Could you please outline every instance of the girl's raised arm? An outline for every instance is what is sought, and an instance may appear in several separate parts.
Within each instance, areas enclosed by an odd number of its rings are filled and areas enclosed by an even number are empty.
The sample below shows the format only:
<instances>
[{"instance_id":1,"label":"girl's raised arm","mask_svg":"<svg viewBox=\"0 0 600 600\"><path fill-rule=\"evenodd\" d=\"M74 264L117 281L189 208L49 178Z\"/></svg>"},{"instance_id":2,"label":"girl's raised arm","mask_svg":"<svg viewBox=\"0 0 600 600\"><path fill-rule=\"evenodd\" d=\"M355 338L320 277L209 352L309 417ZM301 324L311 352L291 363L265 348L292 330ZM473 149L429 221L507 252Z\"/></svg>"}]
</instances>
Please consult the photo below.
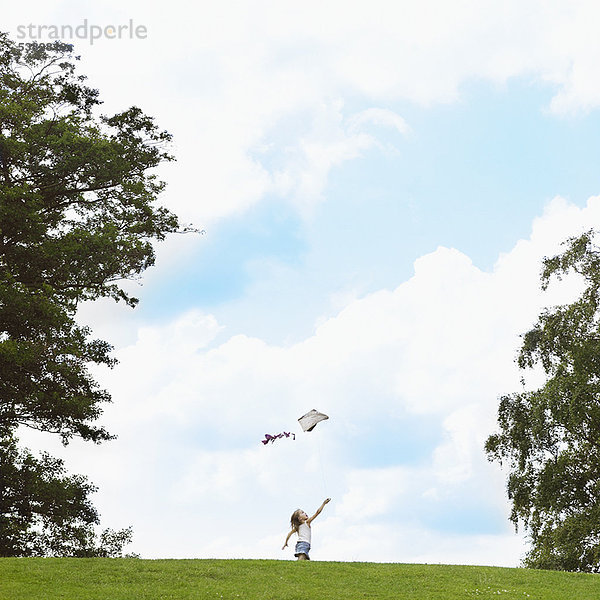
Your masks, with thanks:
<instances>
[{"instance_id":1,"label":"girl's raised arm","mask_svg":"<svg viewBox=\"0 0 600 600\"><path fill-rule=\"evenodd\" d=\"M310 526L311 522L320 514L326 504L332 499L328 498L323 501L323 502L312 517L311 517L306 521L309 526Z\"/></svg>"}]
</instances>

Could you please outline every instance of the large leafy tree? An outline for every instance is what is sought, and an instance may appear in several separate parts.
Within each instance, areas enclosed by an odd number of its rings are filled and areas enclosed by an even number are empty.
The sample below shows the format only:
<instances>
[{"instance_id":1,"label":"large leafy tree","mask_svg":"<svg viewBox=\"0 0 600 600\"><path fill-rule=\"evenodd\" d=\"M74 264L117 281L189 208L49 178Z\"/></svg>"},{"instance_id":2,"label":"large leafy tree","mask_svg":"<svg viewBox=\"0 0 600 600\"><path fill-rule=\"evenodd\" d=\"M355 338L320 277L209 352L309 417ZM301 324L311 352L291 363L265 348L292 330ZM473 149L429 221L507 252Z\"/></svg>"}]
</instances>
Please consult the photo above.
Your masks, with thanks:
<instances>
[{"instance_id":1,"label":"large leafy tree","mask_svg":"<svg viewBox=\"0 0 600 600\"><path fill-rule=\"evenodd\" d=\"M594 230L578 237L569 239L562 254L543 260L542 285L544 291L552 280L575 275L584 283L583 292L574 302L544 310L534 327L524 335L518 361L520 369L541 368L545 374L545 384L537 390L514 393L501 398L498 413L499 433L490 436L485 444L488 457L506 464L510 470L507 485L508 495L512 503L511 519L516 525L523 524L531 536L531 547L525 559L526 566L537 568L600 572L600 250L594 243Z\"/></svg>"},{"instance_id":2,"label":"large leafy tree","mask_svg":"<svg viewBox=\"0 0 600 600\"><path fill-rule=\"evenodd\" d=\"M135 307L137 300L124 290L121 281L137 277L154 262L153 242L178 229L177 217L154 203L164 186L152 169L172 158L165 149L170 137L136 106L111 116L99 115L99 93L85 84L85 78L77 74L71 45L64 44L19 46L0 33L0 438L3 442L0 466L0 488L13 489L26 464L47 484L50 464L48 456L37 462L13 449L15 432L23 426L57 434L66 445L74 436L99 443L112 437L97 421L110 395L97 384L88 371L89 364L113 365L109 343L91 338L91 331L76 322L76 309L81 302L109 297ZM26 529L9 544L0 543L2 553L31 554L33 548L46 548L41 553L78 555L85 551L86 544L48 542L48 531L61 529L49 521L40 528L43 510L31 517ZM1 497L0 536L16 524L9 492ZM54 481L57 497L71 486L86 498L91 489L82 479L59 478ZM77 509L88 525L98 520L84 500ZM45 529L47 533L37 546L30 538ZM40 486L30 486L29 493L32 500ZM17 540L29 539L25 547Z\"/></svg>"}]
</instances>

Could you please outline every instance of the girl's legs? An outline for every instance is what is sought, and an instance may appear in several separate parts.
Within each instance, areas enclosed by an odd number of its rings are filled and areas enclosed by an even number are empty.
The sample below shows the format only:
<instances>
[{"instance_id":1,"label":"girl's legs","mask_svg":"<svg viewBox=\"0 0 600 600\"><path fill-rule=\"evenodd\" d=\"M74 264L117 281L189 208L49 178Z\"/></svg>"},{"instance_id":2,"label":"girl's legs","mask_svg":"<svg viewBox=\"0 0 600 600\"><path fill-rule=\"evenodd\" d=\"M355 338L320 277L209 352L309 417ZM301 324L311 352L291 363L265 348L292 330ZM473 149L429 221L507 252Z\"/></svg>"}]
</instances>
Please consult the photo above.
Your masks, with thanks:
<instances>
[{"instance_id":1,"label":"girl's legs","mask_svg":"<svg viewBox=\"0 0 600 600\"><path fill-rule=\"evenodd\" d=\"M298 555L298 560L310 560L306 554L302 553Z\"/></svg>"}]
</instances>

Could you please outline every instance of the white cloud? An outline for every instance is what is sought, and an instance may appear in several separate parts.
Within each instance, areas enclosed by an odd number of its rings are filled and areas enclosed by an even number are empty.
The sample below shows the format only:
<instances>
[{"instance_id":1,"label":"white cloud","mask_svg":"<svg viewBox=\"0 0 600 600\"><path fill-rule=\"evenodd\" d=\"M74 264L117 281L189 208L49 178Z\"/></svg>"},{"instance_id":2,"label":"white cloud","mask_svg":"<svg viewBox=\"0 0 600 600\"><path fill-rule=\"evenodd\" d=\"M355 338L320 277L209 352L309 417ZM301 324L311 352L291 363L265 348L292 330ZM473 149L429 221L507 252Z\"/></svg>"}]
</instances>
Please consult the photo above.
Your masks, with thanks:
<instances>
[{"instance_id":1,"label":"white cloud","mask_svg":"<svg viewBox=\"0 0 600 600\"><path fill-rule=\"evenodd\" d=\"M101 90L106 113L137 103L174 134L179 163L164 169L170 184L164 200L184 219L206 226L217 219L241 213L271 193L295 202L303 210L320 199L331 169L377 146L373 137L351 131L346 125L369 122L389 125L404 133L409 124L389 109L394 102L407 100L426 105L457 101L464 83L482 79L502 86L515 77L546 83L556 89L548 108L559 115L594 109L600 104L600 84L595 72L600 56L600 41L595 30L600 8L592 1L547 3L540 0L483 3L470 0L449 3L444 1L351 3L303 1L275 4L265 1L230 5L172 3L168 12L162 6L138 2L104 4L96 12L68 3L52 9L37 1L26 8L11 6L3 16L5 27L15 35L18 24L81 23L85 17L98 24L129 22L129 17L148 28L146 40L101 40L92 46L82 41L77 49L84 56L80 67ZM273 143L284 122L296 123L286 139L276 143L279 156L288 156L283 165L272 167L259 150ZM343 105L358 100L371 107L353 114Z\"/></svg>"},{"instance_id":2,"label":"white cloud","mask_svg":"<svg viewBox=\"0 0 600 600\"><path fill-rule=\"evenodd\" d=\"M414 474L409 470L403 467L382 468L352 470L348 473L346 481L347 491L340 500L335 512L336 516L347 522L359 523L389 513L403 496L414 493L414 486L410 480Z\"/></svg>"},{"instance_id":3,"label":"white cloud","mask_svg":"<svg viewBox=\"0 0 600 600\"><path fill-rule=\"evenodd\" d=\"M351 130L356 130L366 124L370 124L389 127L395 129L402 134L407 134L410 129L405 120L398 114L388 109L376 108L370 108L353 115L350 119L349 126Z\"/></svg>"},{"instance_id":4,"label":"white cloud","mask_svg":"<svg viewBox=\"0 0 600 600\"><path fill-rule=\"evenodd\" d=\"M417 563L424 564L472 564L514 567L523 556L523 538L508 531L497 535L463 535L449 534L441 536L410 522L407 514L407 523L400 525L375 524L350 522L339 519L331 519L319 524L318 537L318 547L311 553L319 560L330 560Z\"/></svg>"},{"instance_id":5,"label":"white cloud","mask_svg":"<svg viewBox=\"0 0 600 600\"><path fill-rule=\"evenodd\" d=\"M533 225L532 235L499 259L492 273L481 272L459 251L442 248L416 260L414 277L395 288L354 300L302 342L287 347L270 345L259 339L238 335L217 342L220 326L213 317L198 311L185 314L169 325L140 328L136 342L117 351L121 363L113 372L101 374L102 383L112 391L115 403L107 409L105 421L120 439L104 446L65 451L72 470L88 473L101 489L98 499L106 521L132 523L136 531L136 550L147 556L236 556L282 558L278 548L291 512L298 506L312 511L327 494L335 499L318 522L316 552L321 559L426 561L515 564L524 548L508 527L493 534L476 524L471 534L452 530L453 511L464 505L484 509L502 524L508 514L501 471L484 459L483 441L494 428L498 395L518 389L518 373L513 361L522 331L531 325L543 304L568 299L574 288L551 290L548 297L540 295L538 279L541 258L559 250L562 239L600 221L600 197L595 197L581 210L557 198ZM370 440L377 441L378 429L400 441L410 433L411 416L425 419L434 442L412 442L415 460L389 449L386 456L361 433L368 428ZM311 434L301 434L295 420L313 406L332 416ZM260 442L265 432L296 431L297 440L283 439L264 447ZM445 514L447 530L431 518Z\"/></svg>"},{"instance_id":6,"label":"white cloud","mask_svg":"<svg viewBox=\"0 0 600 600\"><path fill-rule=\"evenodd\" d=\"M273 188L279 195L291 197L301 210L305 210L321 200L331 169L345 162L359 157L362 153L376 144L375 138L362 132L351 118L349 126L345 123L342 113L343 105L339 103L326 103L315 107L305 132L290 140L289 145L282 148L285 159L283 167L273 172Z\"/></svg>"}]
</instances>

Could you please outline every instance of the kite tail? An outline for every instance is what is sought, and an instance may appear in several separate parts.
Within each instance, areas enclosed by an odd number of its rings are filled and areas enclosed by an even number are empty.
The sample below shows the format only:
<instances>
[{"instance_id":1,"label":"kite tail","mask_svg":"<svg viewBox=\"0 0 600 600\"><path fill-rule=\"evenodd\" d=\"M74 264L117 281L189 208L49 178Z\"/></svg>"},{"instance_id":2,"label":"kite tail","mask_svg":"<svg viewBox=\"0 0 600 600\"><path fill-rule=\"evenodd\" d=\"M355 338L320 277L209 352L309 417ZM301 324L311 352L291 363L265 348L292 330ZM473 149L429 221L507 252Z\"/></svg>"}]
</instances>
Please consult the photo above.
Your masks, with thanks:
<instances>
[{"instance_id":1,"label":"kite tail","mask_svg":"<svg viewBox=\"0 0 600 600\"><path fill-rule=\"evenodd\" d=\"M283 432L276 435L265 434L265 439L260 441L265 445L270 442L272 443L277 439L285 437L289 438L291 435L295 441L295 434L290 432L284 432L286 431Z\"/></svg>"}]
</instances>

